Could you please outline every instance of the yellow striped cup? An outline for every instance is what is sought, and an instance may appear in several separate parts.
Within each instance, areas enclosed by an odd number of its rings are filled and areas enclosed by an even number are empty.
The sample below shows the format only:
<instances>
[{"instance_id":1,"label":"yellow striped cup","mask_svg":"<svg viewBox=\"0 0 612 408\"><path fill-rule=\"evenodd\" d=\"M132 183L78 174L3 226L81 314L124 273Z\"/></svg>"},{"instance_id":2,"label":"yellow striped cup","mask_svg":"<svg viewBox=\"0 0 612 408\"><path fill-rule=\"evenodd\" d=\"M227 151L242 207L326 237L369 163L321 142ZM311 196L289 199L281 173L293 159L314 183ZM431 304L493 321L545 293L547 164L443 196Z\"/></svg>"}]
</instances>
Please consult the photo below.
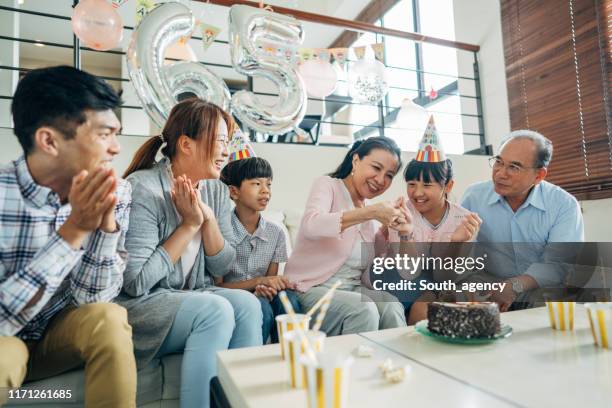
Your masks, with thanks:
<instances>
[{"instance_id":1,"label":"yellow striped cup","mask_svg":"<svg viewBox=\"0 0 612 408\"><path fill-rule=\"evenodd\" d=\"M281 357L284 361L286 353L284 339L284 335L294 330L294 324L292 319L287 313L282 315L278 315L275 319L277 325L278 335L281 351ZM295 314L295 319L298 323L300 328L305 331L308 330L309 324L311 317L305 314Z\"/></svg>"},{"instance_id":2,"label":"yellow striped cup","mask_svg":"<svg viewBox=\"0 0 612 408\"><path fill-rule=\"evenodd\" d=\"M301 363L301 357L306 353L304 343L296 331L293 331L285 334L284 339L287 352L287 356L286 360L289 371L289 380L292 388L306 388L304 369ZM314 348L313 352L321 352L323 351L326 334L320 331L311 331L304 332L310 345L310 346Z\"/></svg>"},{"instance_id":3,"label":"yellow striped cup","mask_svg":"<svg viewBox=\"0 0 612 408\"><path fill-rule=\"evenodd\" d=\"M308 355L302 356L302 363L304 367L304 373L306 377L308 408L344 408L348 407L349 385L349 380L350 368L353 362L353 358L347 355L341 355L337 353L323 352L325 353L317 353L317 361L313 361Z\"/></svg>"},{"instance_id":4,"label":"yellow striped cup","mask_svg":"<svg viewBox=\"0 0 612 408\"><path fill-rule=\"evenodd\" d=\"M597 303L586 303L585 306L586 307L592 334L595 342L597 346L604 348L612 349L612 303L602 302Z\"/></svg>"},{"instance_id":5,"label":"yellow striped cup","mask_svg":"<svg viewBox=\"0 0 612 408\"><path fill-rule=\"evenodd\" d=\"M555 302L551 301L545 303L548 311L551 327L556 330L566 331L570 331L574 329L574 318L575 302Z\"/></svg>"}]
</instances>

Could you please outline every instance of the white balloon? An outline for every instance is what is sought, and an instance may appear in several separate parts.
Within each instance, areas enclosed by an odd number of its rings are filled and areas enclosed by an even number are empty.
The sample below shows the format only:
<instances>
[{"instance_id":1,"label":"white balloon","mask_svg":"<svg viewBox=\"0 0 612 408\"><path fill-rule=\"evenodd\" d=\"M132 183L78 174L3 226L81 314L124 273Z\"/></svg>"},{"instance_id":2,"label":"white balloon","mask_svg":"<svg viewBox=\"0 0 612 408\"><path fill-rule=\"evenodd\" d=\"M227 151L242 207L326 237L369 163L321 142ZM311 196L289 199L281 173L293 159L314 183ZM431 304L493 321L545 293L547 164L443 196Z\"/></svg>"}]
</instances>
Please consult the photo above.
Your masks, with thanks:
<instances>
[{"instance_id":1,"label":"white balloon","mask_svg":"<svg viewBox=\"0 0 612 408\"><path fill-rule=\"evenodd\" d=\"M330 95L335 91L338 81L338 75L336 70L330 62L326 61L312 59L304 62L299 66L298 71L305 84L309 96L317 98L324 98Z\"/></svg>"},{"instance_id":2,"label":"white balloon","mask_svg":"<svg viewBox=\"0 0 612 408\"><path fill-rule=\"evenodd\" d=\"M421 106L416 104L410 99L407 98L403 100L401 108L398 112L394 126L396 128L416 131L421 136L425 130L429 116L426 110Z\"/></svg>"},{"instance_id":3,"label":"white balloon","mask_svg":"<svg viewBox=\"0 0 612 408\"><path fill-rule=\"evenodd\" d=\"M350 67L349 74L349 89L351 97L361 102L376 104L387 94L389 88L386 67L379 60L359 60Z\"/></svg>"}]
</instances>

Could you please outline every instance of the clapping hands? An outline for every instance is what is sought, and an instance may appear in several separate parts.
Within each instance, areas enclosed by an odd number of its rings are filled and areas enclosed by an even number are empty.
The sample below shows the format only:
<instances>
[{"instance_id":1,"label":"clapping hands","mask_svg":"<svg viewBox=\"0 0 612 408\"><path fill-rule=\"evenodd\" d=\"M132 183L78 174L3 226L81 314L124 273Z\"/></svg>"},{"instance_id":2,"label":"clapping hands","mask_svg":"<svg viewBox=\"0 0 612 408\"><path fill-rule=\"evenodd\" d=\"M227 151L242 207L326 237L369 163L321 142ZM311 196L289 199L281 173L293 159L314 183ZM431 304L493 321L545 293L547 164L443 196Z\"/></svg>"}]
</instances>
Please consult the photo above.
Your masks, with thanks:
<instances>
[{"instance_id":1,"label":"clapping hands","mask_svg":"<svg viewBox=\"0 0 612 408\"><path fill-rule=\"evenodd\" d=\"M114 211L117 198L115 194L117 183L117 178L113 170L101 166L90 172L83 170L73 178L71 188L68 196L68 200L71 205L72 210L67 222L82 231L92 231L99 228L106 232L113 232L117 229L114 215Z\"/></svg>"},{"instance_id":2,"label":"clapping hands","mask_svg":"<svg viewBox=\"0 0 612 408\"><path fill-rule=\"evenodd\" d=\"M202 201L200 193L189 178L184 175L173 179L173 188L171 193L173 201L179 214L182 218L184 224L195 227L200 227L213 217L214 219L214 213L212 209Z\"/></svg>"},{"instance_id":3,"label":"clapping hands","mask_svg":"<svg viewBox=\"0 0 612 408\"><path fill-rule=\"evenodd\" d=\"M194 187L192 181L184 175L178 177L173 180L173 187L171 192L171 196L177 210L182 219L183 224L197 228L201 226L204 221L204 215L200 203L201 200L198 193Z\"/></svg>"}]
</instances>

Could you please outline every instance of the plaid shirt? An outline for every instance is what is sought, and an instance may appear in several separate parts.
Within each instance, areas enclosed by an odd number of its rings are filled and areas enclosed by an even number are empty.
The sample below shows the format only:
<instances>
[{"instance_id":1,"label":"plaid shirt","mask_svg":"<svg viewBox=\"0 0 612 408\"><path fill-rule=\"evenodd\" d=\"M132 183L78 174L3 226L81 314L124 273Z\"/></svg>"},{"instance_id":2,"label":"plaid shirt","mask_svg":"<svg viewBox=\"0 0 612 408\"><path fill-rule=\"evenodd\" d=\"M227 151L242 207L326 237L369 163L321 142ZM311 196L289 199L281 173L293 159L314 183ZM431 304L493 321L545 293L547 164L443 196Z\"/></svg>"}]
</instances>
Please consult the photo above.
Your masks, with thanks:
<instances>
[{"instance_id":1,"label":"plaid shirt","mask_svg":"<svg viewBox=\"0 0 612 408\"><path fill-rule=\"evenodd\" d=\"M131 186L121 179L117 185L115 216L120 230L114 233L106 233L98 229L89 235L80 250L73 250L56 232L72 212L70 204L61 205L59 195L48 188L35 184L23 156L10 164L0 167L0 336L16 335L25 340L36 340L41 338L50 319L63 308L69 304L79 305L88 303L112 301L121 289L127 253L124 248L124 240L127 229L131 204ZM42 298L29 308L25 305L43 288Z\"/></svg>"},{"instance_id":2,"label":"plaid shirt","mask_svg":"<svg viewBox=\"0 0 612 408\"><path fill-rule=\"evenodd\" d=\"M230 272L224 276L224 282L234 282L243 281L266 275L270 263L282 263L287 261L287 253L285 235L281 227L272 222L266 220L261 216L256 230L253 235L248 232L238 218L234 210L232 212L232 225L235 239L236 255L236 259L230 268Z\"/></svg>"}]
</instances>

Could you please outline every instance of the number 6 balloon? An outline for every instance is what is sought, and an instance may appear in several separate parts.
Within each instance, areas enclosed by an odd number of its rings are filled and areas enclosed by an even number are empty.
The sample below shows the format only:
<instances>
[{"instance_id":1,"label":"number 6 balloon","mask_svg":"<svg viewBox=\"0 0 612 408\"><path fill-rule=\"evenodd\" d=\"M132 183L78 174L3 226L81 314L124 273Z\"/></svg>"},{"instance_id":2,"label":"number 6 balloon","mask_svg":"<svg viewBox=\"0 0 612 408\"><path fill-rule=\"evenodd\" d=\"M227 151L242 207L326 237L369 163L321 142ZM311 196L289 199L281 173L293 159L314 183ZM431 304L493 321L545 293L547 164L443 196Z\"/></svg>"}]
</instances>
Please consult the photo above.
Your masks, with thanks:
<instances>
[{"instance_id":1,"label":"number 6 balloon","mask_svg":"<svg viewBox=\"0 0 612 408\"><path fill-rule=\"evenodd\" d=\"M268 134L283 134L297 127L305 115L307 100L304 83L293 66L281 57L269 54L257 48L262 42L296 47L303 43L304 33L300 22L295 18L243 5L233 5L229 11L230 49L233 67L239 72L248 76L267 78L278 87L279 99L271 106L265 104L253 92L239 91L232 96L232 111L243 124L256 131Z\"/></svg>"},{"instance_id":2,"label":"number 6 balloon","mask_svg":"<svg viewBox=\"0 0 612 408\"><path fill-rule=\"evenodd\" d=\"M159 5L148 14L133 32L127 55L127 63L128 73L143 107L149 116L159 127L163 127L171 109L177 102L176 97L183 92L191 92L204 100L214 103L226 110L229 110L230 94L224 81L197 62L177 62L164 66L164 56L166 48L183 37L189 36L194 29L195 21L189 8L181 3L170 2Z\"/></svg>"}]
</instances>

